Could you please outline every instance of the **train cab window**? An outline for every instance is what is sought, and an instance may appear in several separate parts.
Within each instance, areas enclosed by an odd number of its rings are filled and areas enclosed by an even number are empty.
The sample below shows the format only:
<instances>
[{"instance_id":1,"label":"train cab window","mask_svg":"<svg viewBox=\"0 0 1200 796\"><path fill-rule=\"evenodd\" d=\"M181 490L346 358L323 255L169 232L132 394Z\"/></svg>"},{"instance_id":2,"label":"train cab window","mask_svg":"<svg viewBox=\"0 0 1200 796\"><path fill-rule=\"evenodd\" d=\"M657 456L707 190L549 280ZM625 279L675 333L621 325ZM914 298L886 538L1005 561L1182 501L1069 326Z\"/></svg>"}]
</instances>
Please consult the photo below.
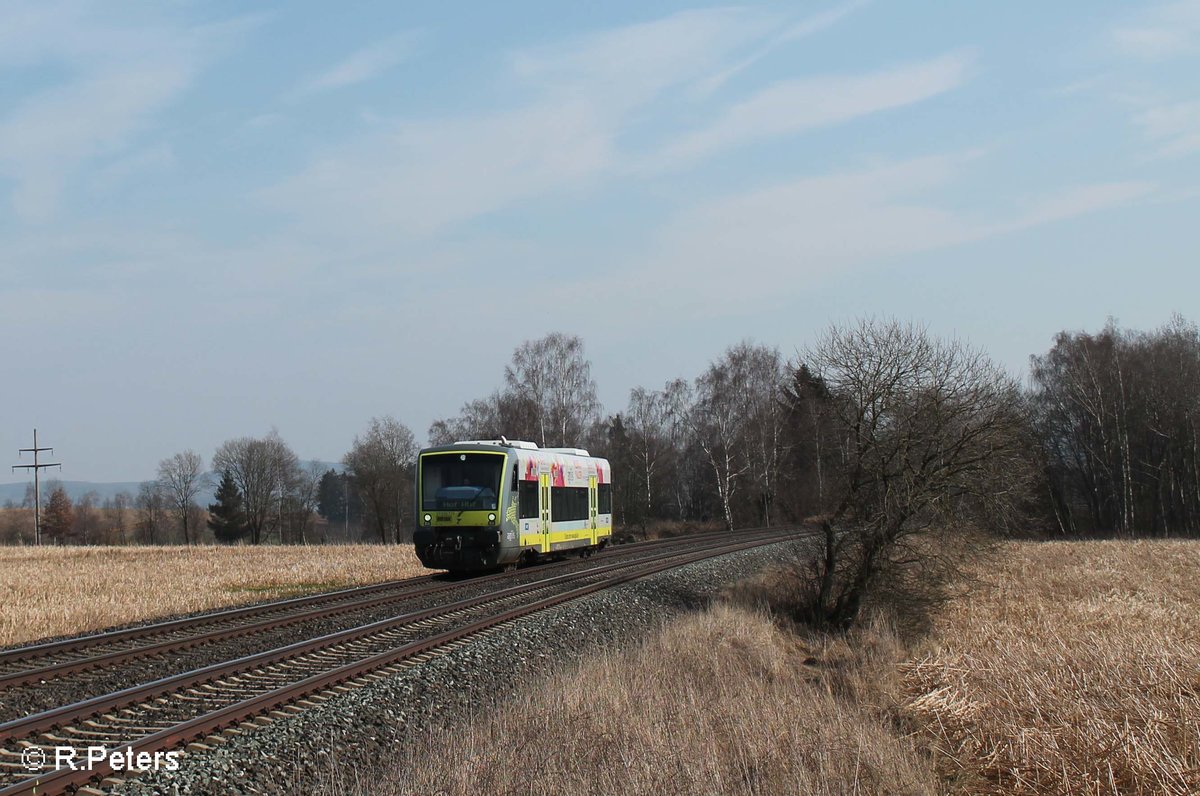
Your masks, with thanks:
<instances>
[{"instance_id":1,"label":"train cab window","mask_svg":"<svg viewBox=\"0 0 1200 796\"><path fill-rule=\"evenodd\" d=\"M422 510L496 510L504 459L502 454L463 452L440 452L431 454L425 454L420 457L420 490Z\"/></svg>"},{"instance_id":2,"label":"train cab window","mask_svg":"<svg viewBox=\"0 0 1200 796\"><path fill-rule=\"evenodd\" d=\"M538 492L538 481L520 480L518 487L519 518L523 519L539 517Z\"/></svg>"},{"instance_id":3,"label":"train cab window","mask_svg":"<svg viewBox=\"0 0 1200 796\"><path fill-rule=\"evenodd\" d=\"M612 486L609 484L599 484L597 487L597 501L598 505L597 510L598 514L612 514Z\"/></svg>"}]
</instances>

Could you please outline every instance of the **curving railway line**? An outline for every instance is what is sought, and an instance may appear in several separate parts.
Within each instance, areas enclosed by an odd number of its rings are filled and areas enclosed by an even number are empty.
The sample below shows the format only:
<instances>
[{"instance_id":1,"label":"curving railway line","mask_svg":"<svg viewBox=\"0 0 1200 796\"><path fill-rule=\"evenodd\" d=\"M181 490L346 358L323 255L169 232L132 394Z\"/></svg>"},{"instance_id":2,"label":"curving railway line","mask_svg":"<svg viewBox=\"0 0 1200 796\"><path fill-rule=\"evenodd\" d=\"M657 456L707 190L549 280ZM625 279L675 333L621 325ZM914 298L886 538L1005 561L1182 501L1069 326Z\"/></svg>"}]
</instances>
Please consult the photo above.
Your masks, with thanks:
<instances>
[{"instance_id":1,"label":"curving railway line","mask_svg":"<svg viewBox=\"0 0 1200 796\"><path fill-rule=\"evenodd\" d=\"M416 596L450 592L441 604L404 612L382 619L64 705L0 724L0 795L61 793L96 785L104 789L119 784L108 758L88 767L54 766L55 747L98 747L125 758L198 744L214 745L258 723L297 712L324 699L322 692L351 688L446 652L499 625L611 587L700 560L793 538L792 530L759 530L730 534L714 534L626 546L583 568L570 562L456 582L424 577L265 604L0 653L0 691L50 678L68 679L86 671L217 639L243 637L269 628L394 603L399 607ZM451 593L467 584L489 586L485 593L464 596Z\"/></svg>"},{"instance_id":2,"label":"curving railway line","mask_svg":"<svg viewBox=\"0 0 1200 796\"><path fill-rule=\"evenodd\" d=\"M554 570L581 566L581 561L571 560L512 573L508 572L462 580L429 575L224 610L194 616L0 651L0 691L26 685L33 685L103 667L112 667L141 659L276 630L302 623L399 605L413 600L456 590L486 588L498 582L521 577L537 577ZM619 546L606 552L603 560L641 556L652 550L681 543L670 539ZM698 540L725 534L699 534L688 538Z\"/></svg>"}]
</instances>

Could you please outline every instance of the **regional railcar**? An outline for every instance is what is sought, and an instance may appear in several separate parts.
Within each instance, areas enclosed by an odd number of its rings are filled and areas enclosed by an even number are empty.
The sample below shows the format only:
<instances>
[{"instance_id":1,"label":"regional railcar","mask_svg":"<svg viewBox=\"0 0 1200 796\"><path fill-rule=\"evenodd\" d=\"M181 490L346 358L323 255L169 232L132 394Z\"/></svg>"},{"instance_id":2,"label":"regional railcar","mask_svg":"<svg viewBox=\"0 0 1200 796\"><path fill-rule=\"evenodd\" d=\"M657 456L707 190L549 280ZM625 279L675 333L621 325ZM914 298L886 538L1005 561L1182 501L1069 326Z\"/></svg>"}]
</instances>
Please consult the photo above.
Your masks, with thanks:
<instances>
[{"instance_id":1,"label":"regional railcar","mask_svg":"<svg viewBox=\"0 0 1200 796\"><path fill-rule=\"evenodd\" d=\"M416 467L416 527L414 541L417 555L426 568L468 571L513 567L520 563L591 553L606 546L612 535L611 469L608 461L577 448L540 448L532 442L497 440L466 441L421 450Z\"/></svg>"}]
</instances>

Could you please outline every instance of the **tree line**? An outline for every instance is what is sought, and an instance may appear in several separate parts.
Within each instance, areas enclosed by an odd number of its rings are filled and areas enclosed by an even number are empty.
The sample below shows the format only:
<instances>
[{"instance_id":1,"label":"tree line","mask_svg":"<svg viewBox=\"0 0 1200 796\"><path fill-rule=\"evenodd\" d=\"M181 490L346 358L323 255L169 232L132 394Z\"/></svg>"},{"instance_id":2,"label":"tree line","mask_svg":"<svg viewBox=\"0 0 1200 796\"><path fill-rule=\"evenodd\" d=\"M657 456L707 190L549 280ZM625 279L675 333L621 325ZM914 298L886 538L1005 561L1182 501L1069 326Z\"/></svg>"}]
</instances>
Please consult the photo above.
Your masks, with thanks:
<instances>
[{"instance_id":1,"label":"tree line","mask_svg":"<svg viewBox=\"0 0 1200 796\"><path fill-rule=\"evenodd\" d=\"M919 326L874 320L835 329L788 360L776 348L746 341L727 348L693 379L674 378L657 387L635 387L621 410L604 413L581 338L557 333L520 344L499 375L500 387L428 428L430 445L465 439L528 439L544 447L581 446L613 462L615 522L626 529L666 522L718 523L727 527L766 526L823 516L832 530L850 521L875 527L886 537L944 510L986 517L986 523L1051 534L1197 535L1200 512L1200 338L1195 325L1179 317L1151 332L1121 329L1111 322L1099 333L1061 332L1048 352L1032 357L1029 385L1022 386L965 343L936 339ZM43 528L53 543L137 543L378 541L399 543L410 540L416 435L395 417L374 418L353 441L338 470L301 461L277 432L225 441L208 463L191 450L160 461L156 479L103 502L90 495L73 502L60 487L49 489ZM1005 474L968 468L970 484L947 456L986 444L988 468L1003 461ZM6 511L0 533L10 543L26 538L24 512ZM971 431L984 411L995 434ZM878 515L863 508L868 495L878 502ZM917 501L916 494L930 488L941 491ZM215 486L215 501L199 502Z\"/></svg>"}]
</instances>

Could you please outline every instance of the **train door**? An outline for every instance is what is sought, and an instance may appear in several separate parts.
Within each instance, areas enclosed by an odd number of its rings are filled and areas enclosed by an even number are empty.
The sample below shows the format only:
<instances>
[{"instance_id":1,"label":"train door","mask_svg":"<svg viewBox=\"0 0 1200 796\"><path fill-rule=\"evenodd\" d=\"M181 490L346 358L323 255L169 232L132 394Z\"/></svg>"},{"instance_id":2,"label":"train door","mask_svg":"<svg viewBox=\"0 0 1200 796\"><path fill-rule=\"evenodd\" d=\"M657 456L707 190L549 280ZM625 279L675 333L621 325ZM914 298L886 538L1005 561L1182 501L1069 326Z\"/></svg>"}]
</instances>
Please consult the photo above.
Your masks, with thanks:
<instances>
[{"instance_id":1,"label":"train door","mask_svg":"<svg viewBox=\"0 0 1200 796\"><path fill-rule=\"evenodd\" d=\"M551 498L550 475L546 473L539 473L539 497L541 528L542 537L541 552L546 553L550 552L551 512Z\"/></svg>"},{"instance_id":2,"label":"train door","mask_svg":"<svg viewBox=\"0 0 1200 796\"><path fill-rule=\"evenodd\" d=\"M597 544L597 527L598 501L597 478L594 476L589 477L588 496L588 509L590 529L590 538L592 546Z\"/></svg>"}]
</instances>

